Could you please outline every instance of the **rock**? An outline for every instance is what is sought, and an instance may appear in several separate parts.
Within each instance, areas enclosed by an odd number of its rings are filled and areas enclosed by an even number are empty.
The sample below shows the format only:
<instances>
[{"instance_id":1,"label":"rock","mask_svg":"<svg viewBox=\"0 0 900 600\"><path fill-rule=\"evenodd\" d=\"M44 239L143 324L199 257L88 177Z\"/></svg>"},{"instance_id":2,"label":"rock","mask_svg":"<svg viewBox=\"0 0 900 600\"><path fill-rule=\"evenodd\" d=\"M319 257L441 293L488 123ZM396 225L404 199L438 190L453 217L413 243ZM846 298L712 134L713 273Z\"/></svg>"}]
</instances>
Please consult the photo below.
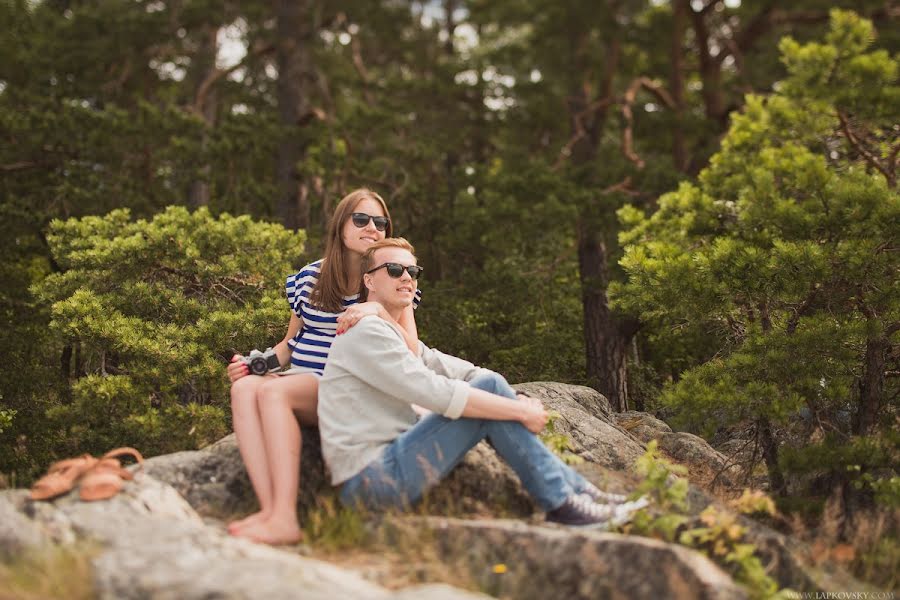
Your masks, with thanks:
<instances>
[{"instance_id":1,"label":"rock","mask_svg":"<svg viewBox=\"0 0 900 600\"><path fill-rule=\"evenodd\" d=\"M517 384L516 389L542 400L547 407L560 413L561 418L556 421L555 432L567 434L572 440L575 453L586 460L610 469L630 471L636 461L644 452L644 446L616 424L607 399L594 389L588 387L544 382Z\"/></svg>"},{"instance_id":2,"label":"rock","mask_svg":"<svg viewBox=\"0 0 900 600\"><path fill-rule=\"evenodd\" d=\"M635 411L627 411L613 415L618 425L640 441L645 444L653 439L657 439L662 435L668 433L673 433L671 427L664 422L647 413Z\"/></svg>"},{"instance_id":3,"label":"rock","mask_svg":"<svg viewBox=\"0 0 900 600\"><path fill-rule=\"evenodd\" d=\"M25 491L21 490L14 492L4 491L0 497L0 561L8 561L22 554L26 548L34 548L45 544L49 537L48 532L25 516L21 511L24 501Z\"/></svg>"},{"instance_id":4,"label":"rock","mask_svg":"<svg viewBox=\"0 0 900 600\"><path fill-rule=\"evenodd\" d=\"M100 599L244 599L266 597L291 599L370 598L374 600L412 597L405 592L396 593L364 580L354 572L323 562L229 536L220 530L207 525L173 488L145 475L138 481L128 484L123 492L108 501L79 502L73 493L52 503L22 502L21 492L0 494L0 506L33 509L33 524L39 528L46 522L67 523L78 540L89 540L97 549L91 560L95 593ZM474 600L485 596L442 585L417 587L418 597L428 597L433 586L436 597L448 600Z\"/></svg>"},{"instance_id":5,"label":"rock","mask_svg":"<svg viewBox=\"0 0 900 600\"><path fill-rule=\"evenodd\" d=\"M196 510L205 515L225 517L256 510L257 502L238 448L236 437L232 434L201 450L180 452L151 458L144 463L148 474L174 487ZM302 447L301 482L298 506L303 513L314 505L316 497L329 487L326 477L317 428L302 427Z\"/></svg>"},{"instance_id":6,"label":"rock","mask_svg":"<svg viewBox=\"0 0 900 600\"><path fill-rule=\"evenodd\" d=\"M535 510L535 505L512 470L484 440L468 452L461 463L435 489L430 491L424 508L430 512L440 514L487 514L524 517L532 514Z\"/></svg>"},{"instance_id":7,"label":"rock","mask_svg":"<svg viewBox=\"0 0 900 600\"><path fill-rule=\"evenodd\" d=\"M519 521L474 521L433 517L398 519L396 526L410 528L415 532L426 530L435 538L439 552L449 563L465 567L482 588L497 596L521 599L569 598L574 599L619 598L746 599L747 593L716 565L702 555L684 547L648 538L547 526L532 526Z\"/></svg>"},{"instance_id":8,"label":"rock","mask_svg":"<svg viewBox=\"0 0 900 600\"><path fill-rule=\"evenodd\" d=\"M740 474L740 468L731 462L723 455L710 446L705 440L693 434L684 432L662 434L659 438L659 446L662 450L676 461L688 467L694 480L701 480L707 484L723 484L727 486L734 486Z\"/></svg>"},{"instance_id":9,"label":"rock","mask_svg":"<svg viewBox=\"0 0 900 600\"><path fill-rule=\"evenodd\" d=\"M181 452L150 459L145 463L148 474L168 483L181 493L194 508L205 515L228 516L253 510L256 503L234 436L230 435L201 451ZM547 406L559 412L556 430L571 437L575 453L590 462L615 471L628 471L645 449L615 423L608 401L592 388L554 383L539 382L519 385L519 389L543 400ZM533 513L533 504L511 469L500 460L487 444L481 443L473 450L445 481L432 492L429 507L436 512L495 513L500 506L506 516L524 516ZM324 472L317 428L303 428L303 463L301 467L301 493L297 504L302 515L315 505L316 497L330 489Z\"/></svg>"},{"instance_id":10,"label":"rock","mask_svg":"<svg viewBox=\"0 0 900 600\"><path fill-rule=\"evenodd\" d=\"M561 401L565 403L573 403L579 406L591 416L610 424L614 423L614 413L608 400L598 391L590 387L552 382L530 382L514 385L515 389L544 400L552 404Z\"/></svg>"}]
</instances>

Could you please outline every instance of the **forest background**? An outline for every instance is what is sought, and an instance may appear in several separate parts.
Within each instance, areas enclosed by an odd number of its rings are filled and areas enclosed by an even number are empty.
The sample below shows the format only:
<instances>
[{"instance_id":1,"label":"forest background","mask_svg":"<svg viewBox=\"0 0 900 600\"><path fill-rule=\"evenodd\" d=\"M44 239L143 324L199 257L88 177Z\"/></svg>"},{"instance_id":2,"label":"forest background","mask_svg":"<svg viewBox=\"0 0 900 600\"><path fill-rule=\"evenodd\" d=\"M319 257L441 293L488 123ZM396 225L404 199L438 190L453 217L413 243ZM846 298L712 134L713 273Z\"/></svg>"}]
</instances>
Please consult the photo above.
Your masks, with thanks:
<instances>
[{"instance_id":1,"label":"forest background","mask_svg":"<svg viewBox=\"0 0 900 600\"><path fill-rule=\"evenodd\" d=\"M283 295L284 277L321 253L321 233L338 199L354 188L367 185L388 199L397 233L412 240L425 271L418 331L425 342L504 373L512 381L552 380L594 386L619 410L649 410L687 430L722 440L740 430L782 507L814 514L836 493L846 506L899 505L898 453L900 206L895 182L900 135L897 6L883 1L659 0L483 0L406 1L4 0L0 5L0 308L4 374L0 382L0 470L8 485L25 485L54 458L129 444L150 455L204 446L230 431L225 361L234 352L269 346L282 337L289 313Z\"/></svg>"}]
</instances>

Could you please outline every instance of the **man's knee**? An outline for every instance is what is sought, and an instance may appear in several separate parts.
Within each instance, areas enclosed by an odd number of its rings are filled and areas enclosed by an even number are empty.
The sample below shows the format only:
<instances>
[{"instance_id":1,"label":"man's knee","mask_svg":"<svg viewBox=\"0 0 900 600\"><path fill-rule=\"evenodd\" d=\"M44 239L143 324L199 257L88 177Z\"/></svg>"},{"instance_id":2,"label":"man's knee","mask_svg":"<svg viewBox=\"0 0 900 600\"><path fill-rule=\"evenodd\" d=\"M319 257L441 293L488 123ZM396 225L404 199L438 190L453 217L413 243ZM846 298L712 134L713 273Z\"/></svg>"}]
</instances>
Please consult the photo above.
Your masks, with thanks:
<instances>
[{"instance_id":1,"label":"man's knee","mask_svg":"<svg viewBox=\"0 0 900 600\"><path fill-rule=\"evenodd\" d=\"M507 390L509 386L505 378L500 374L493 372L481 375L473 379L470 383L471 387L492 393L505 396L509 396Z\"/></svg>"}]
</instances>

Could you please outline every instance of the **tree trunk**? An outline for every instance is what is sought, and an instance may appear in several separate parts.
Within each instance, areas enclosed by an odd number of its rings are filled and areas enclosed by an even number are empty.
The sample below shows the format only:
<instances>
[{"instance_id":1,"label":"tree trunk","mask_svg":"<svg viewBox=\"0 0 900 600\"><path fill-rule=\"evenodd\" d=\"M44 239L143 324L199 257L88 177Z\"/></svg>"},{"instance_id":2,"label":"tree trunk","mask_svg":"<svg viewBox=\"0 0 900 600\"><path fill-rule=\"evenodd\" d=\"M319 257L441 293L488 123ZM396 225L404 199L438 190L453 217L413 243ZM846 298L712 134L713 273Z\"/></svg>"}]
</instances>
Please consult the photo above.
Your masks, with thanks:
<instances>
[{"instance_id":1,"label":"tree trunk","mask_svg":"<svg viewBox=\"0 0 900 600\"><path fill-rule=\"evenodd\" d=\"M300 130L307 115L311 114L310 94L315 84L315 76L312 68L311 39L316 30L317 7L314 0L276 0L277 29L277 64L278 68L277 97L282 136L278 145L276 165L276 177L278 185L276 212L282 223L289 229L307 228L309 221L308 204L304 215L300 210L302 193L297 165L303 156L306 144L302 140Z\"/></svg>"},{"instance_id":2,"label":"tree trunk","mask_svg":"<svg viewBox=\"0 0 900 600\"><path fill-rule=\"evenodd\" d=\"M683 121L684 115L684 53L683 46L687 14L690 9L689 0L676 0L672 3L673 17L673 27L671 49L671 61L670 92L675 106L674 110L675 122L673 129L672 152L674 166L681 171L685 171L688 165Z\"/></svg>"},{"instance_id":3,"label":"tree trunk","mask_svg":"<svg viewBox=\"0 0 900 600\"><path fill-rule=\"evenodd\" d=\"M886 360L886 356L890 346L888 339L879 333L877 337L872 336L867 340L865 358L865 370L859 382L860 397L859 404L853 423L853 434L861 436L867 435L871 431L883 400Z\"/></svg>"},{"instance_id":4,"label":"tree trunk","mask_svg":"<svg viewBox=\"0 0 900 600\"><path fill-rule=\"evenodd\" d=\"M218 27L211 25L206 25L200 32L201 38L199 48L192 58L191 64L193 84L195 95L205 81L216 69L217 41ZM209 182L211 171L209 163L204 163L197 168L197 176L191 184L188 201L191 208L196 208L209 205L210 197L210 186ZM211 88L205 95L202 106L199 107L204 123L201 141L201 155L205 155L209 141L209 129L214 126L217 116L217 96L215 88Z\"/></svg>"},{"instance_id":5,"label":"tree trunk","mask_svg":"<svg viewBox=\"0 0 900 600\"><path fill-rule=\"evenodd\" d=\"M707 118L716 121L723 129L727 124L727 114L721 82L721 64L711 54L710 34L703 14L696 12L692 8L690 14L692 18L696 41L699 60L699 72L702 82L702 94Z\"/></svg>"},{"instance_id":6,"label":"tree trunk","mask_svg":"<svg viewBox=\"0 0 900 600\"><path fill-rule=\"evenodd\" d=\"M584 332L587 378L590 384L607 397L615 411L628 410L627 391L627 357L630 338L637 329L634 323L621 321L610 311L608 296L610 254L605 240L590 207L583 207L579 216L576 234L584 319ZM577 77L572 80L568 104L572 135L581 136L572 148L571 163L576 172L589 173L597 159L599 137L608 114L608 104L594 111L587 110L594 99L590 95L593 68L592 57L587 54L588 42L580 23L570 23L570 29L574 34L570 37L572 62ZM621 48L621 39L617 33L607 43L604 68L598 88L599 99L612 98ZM591 175L587 175L584 184L593 187L596 183Z\"/></svg>"},{"instance_id":7,"label":"tree trunk","mask_svg":"<svg viewBox=\"0 0 900 600\"><path fill-rule=\"evenodd\" d=\"M787 492L786 482L779 466L779 452L777 442L773 434L770 421L765 417L760 417L757 421L757 433L768 472L770 484L770 489L775 495L784 496Z\"/></svg>"},{"instance_id":8,"label":"tree trunk","mask_svg":"<svg viewBox=\"0 0 900 600\"><path fill-rule=\"evenodd\" d=\"M582 223L578 230L578 256L584 318L584 331L587 377L592 386L605 395L614 409L620 412L628 410L627 367L627 358L630 340L636 330L635 324L617 319L610 310L607 290L609 279L607 262L609 258L606 244L595 231Z\"/></svg>"}]
</instances>

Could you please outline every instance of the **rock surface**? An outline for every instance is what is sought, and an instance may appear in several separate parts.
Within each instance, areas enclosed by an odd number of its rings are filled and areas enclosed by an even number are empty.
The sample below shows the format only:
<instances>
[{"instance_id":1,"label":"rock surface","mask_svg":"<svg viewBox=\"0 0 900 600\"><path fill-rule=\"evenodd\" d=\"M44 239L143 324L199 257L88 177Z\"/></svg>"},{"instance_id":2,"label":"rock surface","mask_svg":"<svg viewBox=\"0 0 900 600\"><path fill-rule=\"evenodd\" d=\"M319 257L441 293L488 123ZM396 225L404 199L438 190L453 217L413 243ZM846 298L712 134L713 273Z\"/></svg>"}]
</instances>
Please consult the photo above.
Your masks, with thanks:
<instances>
[{"instance_id":1,"label":"rock surface","mask_svg":"<svg viewBox=\"0 0 900 600\"><path fill-rule=\"evenodd\" d=\"M591 600L598 598L677 598L682 600L705 599L739 600L748 596L721 569L703 556L684 547L647 538L609 533L569 530L562 528L531 526L519 521L474 521L433 517L410 519L412 527L431 530L444 559L463 563L471 575L483 588L503 597L529 599L561 598Z\"/></svg>"},{"instance_id":2,"label":"rock surface","mask_svg":"<svg viewBox=\"0 0 900 600\"><path fill-rule=\"evenodd\" d=\"M542 400L547 407L560 413L560 418L556 424L556 431L568 435L572 440L575 453L588 461L613 470L630 470L636 459L644 453L644 446L616 424L608 400L597 391L587 387L549 382L534 382L515 385L516 389Z\"/></svg>"},{"instance_id":3,"label":"rock surface","mask_svg":"<svg viewBox=\"0 0 900 600\"><path fill-rule=\"evenodd\" d=\"M678 462L687 466L694 471L695 477L705 479L709 483L721 484L731 487L735 485L740 475L740 467L712 447L703 439L693 434L685 432L661 433L658 439L660 448Z\"/></svg>"},{"instance_id":4,"label":"rock surface","mask_svg":"<svg viewBox=\"0 0 900 600\"><path fill-rule=\"evenodd\" d=\"M659 439L663 434L672 433L671 427L661 420L647 413L635 411L627 411L613 415L617 424L640 441L645 444L654 439Z\"/></svg>"},{"instance_id":5,"label":"rock surface","mask_svg":"<svg viewBox=\"0 0 900 600\"><path fill-rule=\"evenodd\" d=\"M0 513L20 515L33 523L27 534L6 528L0 531L0 546L24 548L35 544L33 533L40 530L42 539L58 541L89 541L98 548L91 559L96 597L103 599L248 599L257 598L350 599L369 598L373 599L432 598L446 600L474 600L485 596L444 585L426 586L395 592L366 581L354 572L317 560L231 537L206 523L173 488L145 475L140 481L128 484L123 492L111 500L91 503L81 502L71 494L54 502L33 503L22 490L0 493Z\"/></svg>"},{"instance_id":6,"label":"rock surface","mask_svg":"<svg viewBox=\"0 0 900 600\"><path fill-rule=\"evenodd\" d=\"M253 510L255 500L233 435L202 450L155 457L146 461L146 477L109 502L83 503L67 497L52 503L31 503L23 490L0 492L0 560L7 560L27 548L49 543L95 539L102 549L93 559L98 592L101 598L208 598L293 597L316 598L465 598L478 597L445 585L391 592L333 565L228 537L220 528L207 526L198 515L220 517ZM704 557L684 548L635 537L593 534L494 520L472 521L446 519L428 524L450 564L465 564L483 589L521 598L574 597L739 597L740 592L716 596L716 589L732 590L734 585L723 573L711 571ZM673 432L663 423L644 413L613 414L606 399L592 388L537 381L517 386L560 413L555 431L570 435L574 451L586 461L576 467L601 487L620 492L632 489L631 465L643 453L646 440L656 438L684 464L718 463L722 458L700 438ZM513 472L482 442L429 498L429 512L443 514L477 513L505 516L529 516L534 509ZM748 519L748 536L780 585L800 590L838 589L807 568L793 540ZM317 430L305 428L299 509L304 515L329 488L322 462ZM714 501L708 494L691 485L688 497L693 515ZM496 573L483 571L488 564L505 564L511 577L498 578ZM722 586L708 584L724 577Z\"/></svg>"}]
</instances>

